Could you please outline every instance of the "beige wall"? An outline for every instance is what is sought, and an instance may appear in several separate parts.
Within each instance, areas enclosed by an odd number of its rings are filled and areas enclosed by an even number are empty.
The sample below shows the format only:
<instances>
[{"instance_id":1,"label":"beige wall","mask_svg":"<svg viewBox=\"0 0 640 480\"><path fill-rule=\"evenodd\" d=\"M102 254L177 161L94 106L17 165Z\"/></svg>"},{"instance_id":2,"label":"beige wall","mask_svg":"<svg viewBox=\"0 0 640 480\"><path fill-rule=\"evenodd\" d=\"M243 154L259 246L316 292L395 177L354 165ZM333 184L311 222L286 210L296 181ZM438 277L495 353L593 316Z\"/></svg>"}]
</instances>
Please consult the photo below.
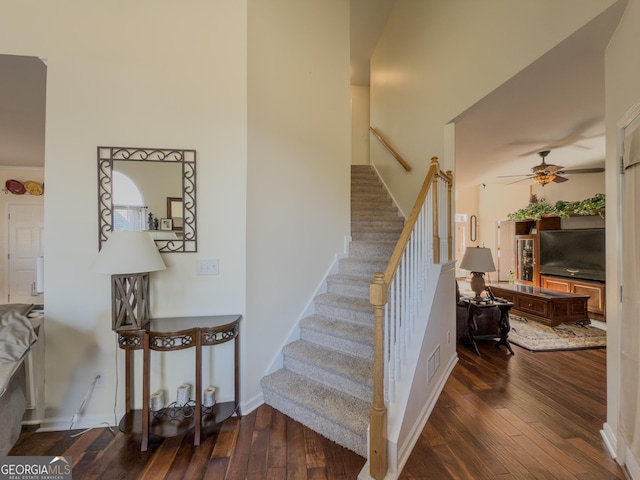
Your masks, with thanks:
<instances>
[{"instance_id":1,"label":"beige wall","mask_svg":"<svg viewBox=\"0 0 640 480\"><path fill-rule=\"evenodd\" d=\"M369 164L369 139L370 135L369 128L370 124L369 119L369 114L370 110L369 105L370 98L368 86L350 86L351 102L351 164L356 165Z\"/></svg>"},{"instance_id":2,"label":"beige wall","mask_svg":"<svg viewBox=\"0 0 640 480\"><path fill-rule=\"evenodd\" d=\"M640 0L629 0L627 7L618 27L607 49L605 59L607 168L606 175L607 199L606 215L607 237L607 373L607 421L604 431L618 442L611 446L617 450L621 462L627 463L634 478L640 478L640 459L631 457L625 458L626 446L619 432L619 412L618 407L621 392L619 375L620 365L620 349L619 338L626 333L619 329L620 310L619 297L620 282L615 280L619 277L624 260L621 256L619 237L620 227L618 219L620 214L619 203L620 193L618 188L619 176L617 141L619 130L617 125L632 107L640 105L640 64L637 60L637 47L640 43ZM624 228L637 228L637 226L628 226Z\"/></svg>"},{"instance_id":3,"label":"beige wall","mask_svg":"<svg viewBox=\"0 0 640 480\"><path fill-rule=\"evenodd\" d=\"M440 157L446 169L453 168L453 158L444 158L444 126L454 118L612 4L614 0L545 0L533 2L505 2L498 0L488 0L481 2L456 1L440 2L417 2L409 0L398 0L372 58L371 89L371 121L414 168L412 173L406 174L385 151L371 143L371 159L383 176L403 211L409 211L420 187L432 156Z\"/></svg>"},{"instance_id":4,"label":"beige wall","mask_svg":"<svg viewBox=\"0 0 640 480\"><path fill-rule=\"evenodd\" d=\"M247 348L251 348L248 367L244 372L245 394L250 402L257 402L261 392L258 384L303 313L333 262L336 254L344 251L344 238L349 235L350 153L349 42L349 3L341 1L301 2L297 0L249 0L248 15L248 132L247 225L247 315L251 328L247 330Z\"/></svg>"},{"instance_id":5,"label":"beige wall","mask_svg":"<svg viewBox=\"0 0 640 480\"><path fill-rule=\"evenodd\" d=\"M97 252L96 145L191 148L197 150L198 200L198 253L163 255L168 270L152 273L152 312L155 317L237 313L242 314L242 401L253 408L261 398L259 381L309 302L349 235L349 186L350 140L348 3L336 1L307 4L287 0L272 2L225 0L205 3L192 0L178 4L145 0L125 4L102 0L89 5L78 0L48 2L0 0L0 53L40 56L48 59L47 81L45 235L47 298L47 402L51 423L67 427L97 371L106 372L106 388L91 398L79 423L89 425L112 419L116 375L122 376L122 352L117 350L111 329L109 278L89 271ZM173 352L169 363L154 355L152 388L164 388L172 398L177 384L193 381L193 352ZM216 354L205 358L205 382L217 382L220 401L231 397L228 348L215 349ZM220 276L195 275L196 259L219 258ZM118 411L123 411L123 391L118 394Z\"/></svg>"},{"instance_id":6,"label":"beige wall","mask_svg":"<svg viewBox=\"0 0 640 480\"><path fill-rule=\"evenodd\" d=\"M168 270L152 274L152 314L159 317L192 314L245 313L246 149L246 2L235 0L172 3L147 0L126 3L102 0L89 4L78 0L49 2L0 0L0 53L40 56L48 59L45 164L45 226L47 354L46 388L47 404L62 422L77 410L97 370L106 372L106 386L86 404L85 422L112 420L116 373L122 376L122 352L117 350L111 327L109 278L89 271L97 252L97 145L194 148L198 156L198 254L163 254ZM176 384L192 380L192 355L177 355L166 366L167 387L172 395ZM220 258L220 276L195 276L197 258ZM220 375L220 396L228 398L233 392L226 386L229 374ZM117 408L122 412L123 394L121 381ZM225 354L218 363L224 368Z\"/></svg>"}]
</instances>

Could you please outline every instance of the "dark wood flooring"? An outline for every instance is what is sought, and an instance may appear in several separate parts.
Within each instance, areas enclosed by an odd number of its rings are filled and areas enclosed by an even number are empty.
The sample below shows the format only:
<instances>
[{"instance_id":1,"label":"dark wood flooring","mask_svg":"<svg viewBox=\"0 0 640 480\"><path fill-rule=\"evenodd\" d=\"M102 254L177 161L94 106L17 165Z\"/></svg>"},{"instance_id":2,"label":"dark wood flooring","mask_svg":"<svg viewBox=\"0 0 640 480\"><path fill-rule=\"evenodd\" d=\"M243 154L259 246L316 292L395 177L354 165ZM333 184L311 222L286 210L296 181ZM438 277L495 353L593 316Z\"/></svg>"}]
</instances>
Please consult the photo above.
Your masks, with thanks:
<instances>
[{"instance_id":1,"label":"dark wood flooring","mask_svg":"<svg viewBox=\"0 0 640 480\"><path fill-rule=\"evenodd\" d=\"M606 418L606 353L605 349L564 352L529 352L514 346L515 357L493 347L493 342L480 342L481 358L465 348L459 348L460 359L400 477L404 479L502 479L575 479L584 480L625 479L623 471L607 453L599 433ZM166 439L153 439L148 452L139 452L139 437L97 428L77 437L71 436L79 431L57 432L24 432L9 455L67 455L73 458L73 479L288 479L355 479L365 462L363 458L336 445L267 406L262 406L244 418L226 420L217 433L207 436L199 447L192 446L193 433Z\"/></svg>"}]
</instances>

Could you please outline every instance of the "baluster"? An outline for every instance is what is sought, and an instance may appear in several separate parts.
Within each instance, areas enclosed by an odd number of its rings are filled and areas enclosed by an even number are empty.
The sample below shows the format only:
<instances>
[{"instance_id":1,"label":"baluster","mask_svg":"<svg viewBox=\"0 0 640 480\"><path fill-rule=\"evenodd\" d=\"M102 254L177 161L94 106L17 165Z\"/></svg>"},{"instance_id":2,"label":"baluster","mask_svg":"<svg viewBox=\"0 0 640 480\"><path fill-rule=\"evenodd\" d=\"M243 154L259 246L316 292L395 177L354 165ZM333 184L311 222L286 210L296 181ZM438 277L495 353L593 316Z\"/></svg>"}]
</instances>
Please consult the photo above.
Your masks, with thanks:
<instances>
[{"instance_id":1,"label":"baluster","mask_svg":"<svg viewBox=\"0 0 640 480\"><path fill-rule=\"evenodd\" d=\"M391 331L389 315L389 302L387 301L384 308L384 347L383 351L384 355L384 395L385 403L391 401L395 400L395 394L391 399L390 378L390 345Z\"/></svg>"},{"instance_id":2,"label":"baluster","mask_svg":"<svg viewBox=\"0 0 640 480\"><path fill-rule=\"evenodd\" d=\"M389 367L390 397L391 401L395 401L396 372L397 372L396 366L395 343L396 338L395 307L395 298L394 296L393 281L389 288L388 301L387 305L389 322L389 350L390 348L389 357Z\"/></svg>"},{"instance_id":3,"label":"baluster","mask_svg":"<svg viewBox=\"0 0 640 480\"><path fill-rule=\"evenodd\" d=\"M396 381L400 381L401 377L401 315L400 311L401 307L401 298L399 290L400 287L397 275L392 284L394 292L395 306L394 318L395 328L395 346L394 353L396 358L395 362L396 372Z\"/></svg>"}]
</instances>

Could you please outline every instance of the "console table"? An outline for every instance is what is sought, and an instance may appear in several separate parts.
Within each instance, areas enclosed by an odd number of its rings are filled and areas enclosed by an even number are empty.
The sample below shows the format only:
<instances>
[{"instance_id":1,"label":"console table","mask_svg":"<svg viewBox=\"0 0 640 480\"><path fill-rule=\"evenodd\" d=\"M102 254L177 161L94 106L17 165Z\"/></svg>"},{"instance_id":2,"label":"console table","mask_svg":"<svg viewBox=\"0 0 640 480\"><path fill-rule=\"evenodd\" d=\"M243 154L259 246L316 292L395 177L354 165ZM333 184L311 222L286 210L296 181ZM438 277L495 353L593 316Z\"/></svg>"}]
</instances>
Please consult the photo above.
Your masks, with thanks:
<instances>
[{"instance_id":1,"label":"console table","mask_svg":"<svg viewBox=\"0 0 640 480\"><path fill-rule=\"evenodd\" d=\"M183 317L152 319L143 329L117 331L119 347L126 351L125 369L126 412L119 425L120 431L142 433L141 450L146 452L150 434L165 437L174 436L195 427L194 444L199 446L202 426L212 426L221 422L235 413L239 416L239 329L240 315L226 315L222 316ZM182 408L172 410L172 415L165 415L166 411L150 412L150 351L174 351L195 347L195 400ZM203 409L201 376L202 370L202 347L224 343L234 340L234 400L229 402L215 403L213 407ZM143 349L142 410L134 410L133 405L134 377L133 370L133 351Z\"/></svg>"},{"instance_id":2,"label":"console table","mask_svg":"<svg viewBox=\"0 0 640 480\"><path fill-rule=\"evenodd\" d=\"M491 284L490 288L496 297L500 297L514 304L513 312L540 322L548 326L554 327L561 323L573 323L578 322L589 324L587 308L588 295L583 295L544 289L538 287L516 284Z\"/></svg>"}]
</instances>

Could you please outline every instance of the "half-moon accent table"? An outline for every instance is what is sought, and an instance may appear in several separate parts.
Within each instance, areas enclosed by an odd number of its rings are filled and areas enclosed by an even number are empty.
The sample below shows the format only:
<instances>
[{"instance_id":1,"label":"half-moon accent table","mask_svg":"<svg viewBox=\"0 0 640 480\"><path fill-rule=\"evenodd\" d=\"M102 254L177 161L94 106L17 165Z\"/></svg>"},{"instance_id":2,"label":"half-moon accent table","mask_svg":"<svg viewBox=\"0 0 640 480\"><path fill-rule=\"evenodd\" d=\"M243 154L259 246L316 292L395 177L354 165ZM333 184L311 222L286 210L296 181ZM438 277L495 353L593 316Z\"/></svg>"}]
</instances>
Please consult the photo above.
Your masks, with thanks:
<instances>
[{"instance_id":1,"label":"half-moon accent table","mask_svg":"<svg viewBox=\"0 0 640 480\"><path fill-rule=\"evenodd\" d=\"M153 319L142 329L117 331L118 339L118 346L126 351L125 364L126 412L119 424L121 432L142 432L141 450L146 452L150 434L165 437L174 436L195 427L194 444L199 446L202 426L214 426L234 414L240 416L239 401L239 331L240 315L223 315L221 316L202 316ZM150 413L150 351L174 351L195 347L195 402L191 402L182 408L174 408L168 416L165 411ZM202 407L202 347L225 343L234 340L234 400L229 402L215 403L213 407ZM133 351L141 349L143 354L142 410L134 410L133 405L134 380L133 367Z\"/></svg>"}]
</instances>

